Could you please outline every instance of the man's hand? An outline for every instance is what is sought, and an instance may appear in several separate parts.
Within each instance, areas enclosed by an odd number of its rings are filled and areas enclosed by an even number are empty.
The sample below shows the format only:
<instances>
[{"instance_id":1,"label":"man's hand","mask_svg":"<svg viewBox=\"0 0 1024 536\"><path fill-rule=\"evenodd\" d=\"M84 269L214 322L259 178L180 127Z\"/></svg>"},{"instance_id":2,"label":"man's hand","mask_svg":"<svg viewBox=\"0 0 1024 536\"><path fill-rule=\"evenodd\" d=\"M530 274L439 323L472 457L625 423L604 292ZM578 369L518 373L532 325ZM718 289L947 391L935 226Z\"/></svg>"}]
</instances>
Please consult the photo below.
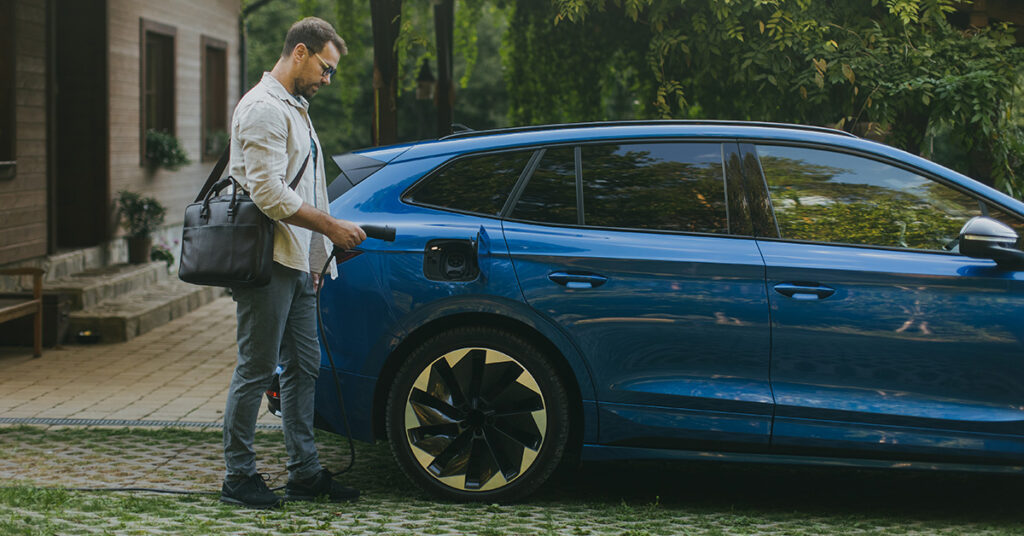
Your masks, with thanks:
<instances>
[{"instance_id":1,"label":"man's hand","mask_svg":"<svg viewBox=\"0 0 1024 536\"><path fill-rule=\"evenodd\" d=\"M366 236L363 230L357 225L352 222L335 218L324 212L304 203L296 213L289 217L282 220L286 223L299 226L319 232L327 237L339 248L343 250L351 249L365 240Z\"/></svg>"},{"instance_id":2,"label":"man's hand","mask_svg":"<svg viewBox=\"0 0 1024 536\"><path fill-rule=\"evenodd\" d=\"M310 272L310 274L314 288L314 291L319 291L322 284L322 281L320 277L320 273L316 272Z\"/></svg>"},{"instance_id":3,"label":"man's hand","mask_svg":"<svg viewBox=\"0 0 1024 536\"><path fill-rule=\"evenodd\" d=\"M366 239L365 232L357 225L349 221L331 218L331 226L325 234L335 246L343 250L347 250L351 249Z\"/></svg>"}]
</instances>

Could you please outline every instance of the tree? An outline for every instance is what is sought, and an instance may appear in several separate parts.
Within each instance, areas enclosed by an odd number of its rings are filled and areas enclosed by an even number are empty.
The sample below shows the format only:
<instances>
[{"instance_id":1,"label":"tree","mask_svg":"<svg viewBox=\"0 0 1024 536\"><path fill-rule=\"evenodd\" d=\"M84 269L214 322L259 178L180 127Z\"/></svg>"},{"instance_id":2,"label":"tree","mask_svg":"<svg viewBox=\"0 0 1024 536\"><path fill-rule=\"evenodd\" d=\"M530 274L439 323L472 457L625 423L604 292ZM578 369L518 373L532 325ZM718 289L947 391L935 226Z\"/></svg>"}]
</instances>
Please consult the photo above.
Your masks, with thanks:
<instances>
[{"instance_id":1,"label":"tree","mask_svg":"<svg viewBox=\"0 0 1024 536\"><path fill-rule=\"evenodd\" d=\"M516 2L508 35L506 66L511 97L510 120L517 124L619 118L718 118L763 120L829 125L862 134L868 129L892 145L927 156L1017 195L1024 184L1024 136L1018 107L1024 51L1015 47L1010 26L999 24L982 29L953 27L946 18L954 9L955 0L877 0L858 2L823 0L556 0L552 2ZM943 155L933 152L935 146L947 148Z\"/></svg>"}]
</instances>

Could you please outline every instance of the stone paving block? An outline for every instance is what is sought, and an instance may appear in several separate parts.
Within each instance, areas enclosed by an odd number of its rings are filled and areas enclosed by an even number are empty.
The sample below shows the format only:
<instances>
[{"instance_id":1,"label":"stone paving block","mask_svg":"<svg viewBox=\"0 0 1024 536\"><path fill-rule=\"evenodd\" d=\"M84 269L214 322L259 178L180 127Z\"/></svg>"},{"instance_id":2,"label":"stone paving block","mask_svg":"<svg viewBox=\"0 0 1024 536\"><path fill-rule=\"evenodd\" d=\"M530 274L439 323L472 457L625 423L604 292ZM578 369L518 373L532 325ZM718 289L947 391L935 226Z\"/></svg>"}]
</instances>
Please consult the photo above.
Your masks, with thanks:
<instances>
[{"instance_id":1,"label":"stone paving block","mask_svg":"<svg viewBox=\"0 0 1024 536\"><path fill-rule=\"evenodd\" d=\"M229 383L236 360L234 303L229 297L222 297L188 314L126 342L88 345L69 344L50 352L42 359L32 359L28 348L20 350L0 349L0 367L10 373L0 380L0 417L107 420L153 420L207 422L216 427L221 422ZM262 425L279 426L280 420L267 412L264 399L258 422Z\"/></svg>"}]
</instances>

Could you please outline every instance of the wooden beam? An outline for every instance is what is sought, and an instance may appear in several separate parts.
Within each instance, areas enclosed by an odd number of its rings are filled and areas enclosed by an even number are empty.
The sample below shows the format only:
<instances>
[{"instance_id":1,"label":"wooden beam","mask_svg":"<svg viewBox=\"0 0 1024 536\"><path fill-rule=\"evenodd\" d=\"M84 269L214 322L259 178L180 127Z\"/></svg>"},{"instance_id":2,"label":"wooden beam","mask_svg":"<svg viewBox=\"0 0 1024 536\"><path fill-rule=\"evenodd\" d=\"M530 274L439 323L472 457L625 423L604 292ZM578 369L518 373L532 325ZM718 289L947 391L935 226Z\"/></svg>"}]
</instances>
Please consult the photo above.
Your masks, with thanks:
<instances>
[{"instance_id":1,"label":"wooden beam","mask_svg":"<svg viewBox=\"0 0 1024 536\"><path fill-rule=\"evenodd\" d=\"M454 27L454 0L441 0L434 5L435 38L438 57L438 72L435 99L437 111L437 136L442 137L452 133L453 113L453 108L455 97L453 79L453 49Z\"/></svg>"},{"instance_id":2,"label":"wooden beam","mask_svg":"<svg viewBox=\"0 0 1024 536\"><path fill-rule=\"evenodd\" d=\"M372 141L375 146L397 143L397 100L398 62L395 44L400 30L401 0L372 0L371 7L374 53L373 90L373 113L371 119Z\"/></svg>"}]
</instances>

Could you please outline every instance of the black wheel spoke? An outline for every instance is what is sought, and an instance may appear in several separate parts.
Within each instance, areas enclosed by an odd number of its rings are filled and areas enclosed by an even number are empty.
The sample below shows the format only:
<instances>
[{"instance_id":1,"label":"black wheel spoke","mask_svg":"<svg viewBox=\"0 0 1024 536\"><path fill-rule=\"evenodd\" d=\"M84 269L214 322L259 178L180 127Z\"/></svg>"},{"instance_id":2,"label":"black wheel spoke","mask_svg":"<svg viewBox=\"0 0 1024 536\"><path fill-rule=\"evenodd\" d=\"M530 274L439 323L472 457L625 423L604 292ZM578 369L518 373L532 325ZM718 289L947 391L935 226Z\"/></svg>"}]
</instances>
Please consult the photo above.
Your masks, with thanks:
<instances>
[{"instance_id":1,"label":"black wheel spoke","mask_svg":"<svg viewBox=\"0 0 1024 536\"><path fill-rule=\"evenodd\" d=\"M455 423L443 423L439 424L432 424L415 427L408 430L411 439L415 444L422 440L438 436L453 438L459 434L459 426Z\"/></svg>"},{"instance_id":2,"label":"black wheel spoke","mask_svg":"<svg viewBox=\"0 0 1024 536\"><path fill-rule=\"evenodd\" d=\"M513 409L502 411L495 412L493 416L496 418L517 416L524 415L530 415L536 411L543 409L542 407L536 407L532 406L527 408L521 409Z\"/></svg>"},{"instance_id":3,"label":"black wheel spoke","mask_svg":"<svg viewBox=\"0 0 1024 536\"><path fill-rule=\"evenodd\" d=\"M469 361L470 369L470 378L467 393L468 398L471 403L478 400L480 396L486 362L486 351L482 350L471 350L462 360Z\"/></svg>"},{"instance_id":4,"label":"black wheel spoke","mask_svg":"<svg viewBox=\"0 0 1024 536\"><path fill-rule=\"evenodd\" d=\"M508 418L495 419L494 429L510 439L531 450L535 450L539 449L543 437L533 421L532 417L514 417Z\"/></svg>"},{"instance_id":5,"label":"black wheel spoke","mask_svg":"<svg viewBox=\"0 0 1024 536\"><path fill-rule=\"evenodd\" d=\"M465 485L466 489L480 489L493 477L496 471L495 463L493 459L489 448L484 440L480 438L473 438L471 452L466 471L466 476Z\"/></svg>"},{"instance_id":6,"label":"black wheel spoke","mask_svg":"<svg viewBox=\"0 0 1024 536\"><path fill-rule=\"evenodd\" d=\"M464 413L460 410L437 398L429 394L418 389L414 389L410 396L409 400L421 423L430 424L439 424L438 419L430 419L426 413L421 411L422 407L428 408L435 411L438 416L443 418L450 422L454 422L464 418Z\"/></svg>"},{"instance_id":7,"label":"black wheel spoke","mask_svg":"<svg viewBox=\"0 0 1024 536\"><path fill-rule=\"evenodd\" d=\"M510 361L492 365L488 370L495 378L489 383L484 394L489 401L492 402L499 399L506 390L522 375L523 369L516 363Z\"/></svg>"},{"instance_id":8,"label":"black wheel spoke","mask_svg":"<svg viewBox=\"0 0 1024 536\"><path fill-rule=\"evenodd\" d=\"M484 428L484 436L492 457L506 481L510 481L518 476L522 459L523 449L522 445L515 442L510 441L500 433L496 432L492 426Z\"/></svg>"},{"instance_id":9,"label":"black wheel spoke","mask_svg":"<svg viewBox=\"0 0 1024 536\"><path fill-rule=\"evenodd\" d=\"M436 373L439 379L444 385L452 399L452 404L457 407L465 405L467 401L462 389L446 359L439 359L434 365L432 369L432 373Z\"/></svg>"},{"instance_id":10,"label":"black wheel spoke","mask_svg":"<svg viewBox=\"0 0 1024 536\"><path fill-rule=\"evenodd\" d=\"M491 408L497 413L502 414L507 413L511 414L516 413L522 413L541 410L543 409L543 402L539 394L519 383L514 383L503 391L502 395L491 401Z\"/></svg>"},{"instance_id":11,"label":"black wheel spoke","mask_svg":"<svg viewBox=\"0 0 1024 536\"><path fill-rule=\"evenodd\" d=\"M428 468L435 476L442 477L451 476L465 470L465 455L472 442L472 432L466 431L455 438L431 463Z\"/></svg>"}]
</instances>

